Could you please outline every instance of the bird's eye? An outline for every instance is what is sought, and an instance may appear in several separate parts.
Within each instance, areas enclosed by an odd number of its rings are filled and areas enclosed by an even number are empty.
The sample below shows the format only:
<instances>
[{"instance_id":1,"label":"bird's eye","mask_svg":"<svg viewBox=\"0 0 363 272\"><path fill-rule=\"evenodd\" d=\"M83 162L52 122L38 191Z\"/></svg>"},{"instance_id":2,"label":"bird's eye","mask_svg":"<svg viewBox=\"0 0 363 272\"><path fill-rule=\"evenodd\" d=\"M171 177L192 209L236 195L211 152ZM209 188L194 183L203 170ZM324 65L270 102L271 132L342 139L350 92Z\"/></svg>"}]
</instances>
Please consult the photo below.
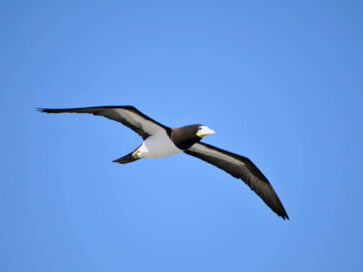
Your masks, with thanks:
<instances>
[{"instance_id":1,"label":"bird's eye","mask_svg":"<svg viewBox=\"0 0 363 272\"><path fill-rule=\"evenodd\" d=\"M202 130L202 127L198 127L198 131Z\"/></svg>"}]
</instances>

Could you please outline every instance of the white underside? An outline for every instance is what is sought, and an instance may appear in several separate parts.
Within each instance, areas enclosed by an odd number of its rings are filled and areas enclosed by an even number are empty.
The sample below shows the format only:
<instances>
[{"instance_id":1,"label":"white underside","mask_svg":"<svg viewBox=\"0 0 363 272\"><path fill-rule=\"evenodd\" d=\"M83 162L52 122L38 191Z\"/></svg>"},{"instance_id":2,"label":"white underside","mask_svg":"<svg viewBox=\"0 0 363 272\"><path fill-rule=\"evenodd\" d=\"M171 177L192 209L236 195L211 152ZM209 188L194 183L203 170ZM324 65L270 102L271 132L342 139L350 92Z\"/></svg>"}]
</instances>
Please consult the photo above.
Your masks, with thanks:
<instances>
[{"instance_id":1,"label":"white underside","mask_svg":"<svg viewBox=\"0 0 363 272\"><path fill-rule=\"evenodd\" d=\"M175 154L182 152L183 151L178 148L177 148L166 133L161 133L149 137L143 142L139 149L138 157L141 158L158 158L167 156Z\"/></svg>"}]
</instances>

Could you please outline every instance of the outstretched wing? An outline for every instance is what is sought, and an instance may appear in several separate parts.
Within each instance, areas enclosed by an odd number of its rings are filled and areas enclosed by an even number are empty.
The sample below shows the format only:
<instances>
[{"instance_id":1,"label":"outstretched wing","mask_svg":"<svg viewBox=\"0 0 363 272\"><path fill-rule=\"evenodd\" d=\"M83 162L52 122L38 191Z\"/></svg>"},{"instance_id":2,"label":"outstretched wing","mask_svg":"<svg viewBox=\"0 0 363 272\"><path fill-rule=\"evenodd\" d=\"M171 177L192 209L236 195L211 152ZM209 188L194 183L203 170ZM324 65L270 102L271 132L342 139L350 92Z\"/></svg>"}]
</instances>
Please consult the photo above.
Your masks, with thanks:
<instances>
[{"instance_id":1,"label":"outstretched wing","mask_svg":"<svg viewBox=\"0 0 363 272\"><path fill-rule=\"evenodd\" d=\"M121 123L128 127L140 135L144 139L152 135L160 133L170 133L170 128L163 125L150 118L136 109L135 107L131 106L102 106L98 107L73 108L59 109L55 109L41 108L37 110L47 113L87 113L95 115L102 116L107 118Z\"/></svg>"},{"instance_id":2,"label":"outstretched wing","mask_svg":"<svg viewBox=\"0 0 363 272\"><path fill-rule=\"evenodd\" d=\"M205 143L197 143L183 152L203 160L225 171L234 177L243 180L266 204L278 215L284 219L289 218L282 204L274 190L267 179L255 165L246 157L232 153Z\"/></svg>"}]
</instances>

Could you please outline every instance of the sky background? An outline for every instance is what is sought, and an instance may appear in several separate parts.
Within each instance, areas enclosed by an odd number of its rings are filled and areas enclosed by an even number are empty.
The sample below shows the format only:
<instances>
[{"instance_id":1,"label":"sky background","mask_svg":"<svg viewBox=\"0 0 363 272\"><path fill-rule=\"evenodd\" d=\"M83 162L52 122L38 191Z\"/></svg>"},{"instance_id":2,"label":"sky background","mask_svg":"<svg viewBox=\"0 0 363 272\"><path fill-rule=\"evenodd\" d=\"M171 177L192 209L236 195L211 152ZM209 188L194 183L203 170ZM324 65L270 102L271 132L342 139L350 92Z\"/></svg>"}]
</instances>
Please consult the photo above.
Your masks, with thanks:
<instances>
[{"instance_id":1,"label":"sky background","mask_svg":"<svg viewBox=\"0 0 363 272\"><path fill-rule=\"evenodd\" d=\"M88 271L362 271L363 263L362 145L363 133L363 4L358 1L32 1L3 0L0 4L0 109L1 113L0 250L0 272L20 271L59 272ZM194 123L203 123L218 132L205 138L205 142L249 157L269 179L284 205L291 220L284 221L273 213L243 182L204 162L184 154L158 159L147 159L124 165L111 162L132 151L143 139L121 124L90 115L45 115L34 110L38 107L78 107L99 105L132 105L163 124L176 127Z\"/></svg>"}]
</instances>

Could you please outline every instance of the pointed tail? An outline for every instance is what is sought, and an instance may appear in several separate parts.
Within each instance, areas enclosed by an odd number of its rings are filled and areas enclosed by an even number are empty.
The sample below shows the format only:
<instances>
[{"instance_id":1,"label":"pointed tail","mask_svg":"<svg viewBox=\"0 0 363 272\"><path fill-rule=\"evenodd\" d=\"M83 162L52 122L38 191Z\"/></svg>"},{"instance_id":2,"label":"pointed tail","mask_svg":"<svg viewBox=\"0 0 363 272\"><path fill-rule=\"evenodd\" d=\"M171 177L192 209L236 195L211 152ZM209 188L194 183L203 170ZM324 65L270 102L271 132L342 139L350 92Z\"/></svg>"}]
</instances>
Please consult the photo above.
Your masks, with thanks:
<instances>
[{"instance_id":1,"label":"pointed tail","mask_svg":"<svg viewBox=\"0 0 363 272\"><path fill-rule=\"evenodd\" d=\"M113 162L120 163L120 164L124 164L132 162L141 159L136 156L135 155L134 153L138 150L140 146L138 147L132 152L122 157L115 160L113 160Z\"/></svg>"}]
</instances>

